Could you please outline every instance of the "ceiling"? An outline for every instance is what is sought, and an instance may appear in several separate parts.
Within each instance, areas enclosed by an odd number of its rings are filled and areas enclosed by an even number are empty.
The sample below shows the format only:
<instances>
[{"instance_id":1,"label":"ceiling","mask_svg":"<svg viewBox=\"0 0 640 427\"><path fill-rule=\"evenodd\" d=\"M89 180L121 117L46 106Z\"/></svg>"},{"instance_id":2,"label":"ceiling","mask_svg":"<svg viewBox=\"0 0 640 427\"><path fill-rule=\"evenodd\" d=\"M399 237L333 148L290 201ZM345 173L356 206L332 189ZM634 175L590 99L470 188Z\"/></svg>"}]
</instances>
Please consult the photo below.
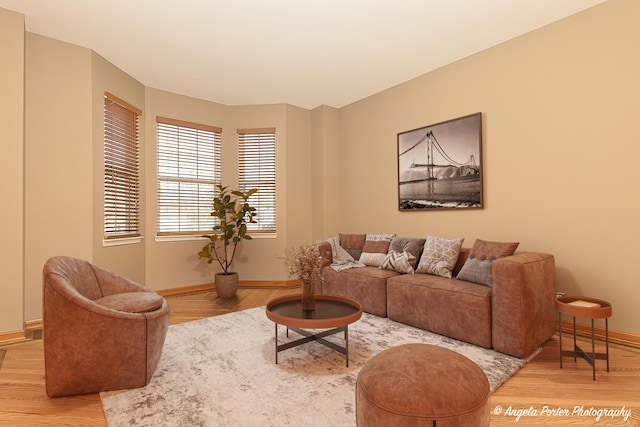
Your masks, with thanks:
<instances>
[{"instance_id":1,"label":"ceiling","mask_svg":"<svg viewBox=\"0 0 640 427\"><path fill-rule=\"evenodd\" d=\"M223 0L0 0L0 7L24 14L27 31L92 49L146 86L229 105L241 105L287 103L309 109L324 105L339 108L429 72L433 70L598 4L606 0Z\"/></svg>"}]
</instances>

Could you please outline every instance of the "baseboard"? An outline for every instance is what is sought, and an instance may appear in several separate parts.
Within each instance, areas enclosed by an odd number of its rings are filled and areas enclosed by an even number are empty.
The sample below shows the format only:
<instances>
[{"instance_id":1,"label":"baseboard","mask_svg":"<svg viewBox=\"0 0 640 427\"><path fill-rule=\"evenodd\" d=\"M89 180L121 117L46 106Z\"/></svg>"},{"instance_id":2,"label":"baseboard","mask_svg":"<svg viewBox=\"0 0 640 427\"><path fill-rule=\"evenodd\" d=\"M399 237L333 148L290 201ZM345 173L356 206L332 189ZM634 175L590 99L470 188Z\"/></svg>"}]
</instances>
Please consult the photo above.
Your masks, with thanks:
<instances>
[{"instance_id":1,"label":"baseboard","mask_svg":"<svg viewBox=\"0 0 640 427\"><path fill-rule=\"evenodd\" d=\"M29 340L36 339L42 339L43 323L43 319L36 319L38 320L25 321L25 338Z\"/></svg>"},{"instance_id":2,"label":"baseboard","mask_svg":"<svg viewBox=\"0 0 640 427\"><path fill-rule=\"evenodd\" d=\"M237 284L240 289L292 289L301 285L299 280L277 281L241 281ZM186 295L203 292L211 291L215 290L215 283L208 283L206 284L192 285L155 291L159 294L165 297Z\"/></svg>"},{"instance_id":3,"label":"baseboard","mask_svg":"<svg viewBox=\"0 0 640 427\"><path fill-rule=\"evenodd\" d=\"M239 288L254 289L292 289L300 286L301 283L300 280L290 280L286 281L239 281Z\"/></svg>"},{"instance_id":4,"label":"baseboard","mask_svg":"<svg viewBox=\"0 0 640 427\"><path fill-rule=\"evenodd\" d=\"M213 283L207 283L209 284L193 285L175 288L172 288L161 290L154 291L164 297L179 296L186 295L214 290L215 288Z\"/></svg>"},{"instance_id":5,"label":"baseboard","mask_svg":"<svg viewBox=\"0 0 640 427\"><path fill-rule=\"evenodd\" d=\"M609 329L608 333L609 343L621 345L640 349L640 335L633 334ZM591 324L576 323L576 335L582 337L591 338ZM573 332L573 321L563 320L561 324L563 334L569 334L569 337ZM605 340L606 332L604 327L594 327L594 338L601 341Z\"/></svg>"},{"instance_id":6,"label":"baseboard","mask_svg":"<svg viewBox=\"0 0 640 427\"><path fill-rule=\"evenodd\" d=\"M0 333L0 345L6 345L19 343L36 339L42 339L43 322L41 318L36 320L26 321L24 323L24 330L22 331L9 332L5 333Z\"/></svg>"},{"instance_id":7,"label":"baseboard","mask_svg":"<svg viewBox=\"0 0 640 427\"><path fill-rule=\"evenodd\" d=\"M26 340L25 333L24 331L16 331L10 332L0 333L0 345L5 345L17 343L22 342Z\"/></svg>"}]
</instances>

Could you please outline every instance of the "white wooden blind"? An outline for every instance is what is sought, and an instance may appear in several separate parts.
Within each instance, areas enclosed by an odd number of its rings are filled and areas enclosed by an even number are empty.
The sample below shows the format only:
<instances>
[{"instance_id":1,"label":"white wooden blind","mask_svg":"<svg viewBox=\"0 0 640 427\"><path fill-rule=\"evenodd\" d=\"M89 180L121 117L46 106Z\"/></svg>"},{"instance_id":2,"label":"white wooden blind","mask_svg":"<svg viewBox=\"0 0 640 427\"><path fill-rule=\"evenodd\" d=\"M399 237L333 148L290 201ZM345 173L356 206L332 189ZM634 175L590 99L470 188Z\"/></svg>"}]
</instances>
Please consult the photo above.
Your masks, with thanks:
<instances>
[{"instance_id":1,"label":"white wooden blind","mask_svg":"<svg viewBox=\"0 0 640 427\"><path fill-rule=\"evenodd\" d=\"M105 93L104 100L104 239L113 239L140 236L139 203L139 143L138 139L140 110L109 93Z\"/></svg>"},{"instance_id":2,"label":"white wooden blind","mask_svg":"<svg viewBox=\"0 0 640 427\"><path fill-rule=\"evenodd\" d=\"M158 194L157 211L157 235L168 235L202 234L210 231L218 219L211 216L215 187L221 181L221 128L160 117L157 117L157 190Z\"/></svg>"},{"instance_id":3,"label":"white wooden blind","mask_svg":"<svg viewBox=\"0 0 640 427\"><path fill-rule=\"evenodd\" d=\"M255 187L259 190L249 199L250 205L256 208L255 224L249 224L247 228L253 232L276 232L276 145L275 128L262 128L260 129L238 129L239 169L239 189L244 192Z\"/></svg>"}]
</instances>

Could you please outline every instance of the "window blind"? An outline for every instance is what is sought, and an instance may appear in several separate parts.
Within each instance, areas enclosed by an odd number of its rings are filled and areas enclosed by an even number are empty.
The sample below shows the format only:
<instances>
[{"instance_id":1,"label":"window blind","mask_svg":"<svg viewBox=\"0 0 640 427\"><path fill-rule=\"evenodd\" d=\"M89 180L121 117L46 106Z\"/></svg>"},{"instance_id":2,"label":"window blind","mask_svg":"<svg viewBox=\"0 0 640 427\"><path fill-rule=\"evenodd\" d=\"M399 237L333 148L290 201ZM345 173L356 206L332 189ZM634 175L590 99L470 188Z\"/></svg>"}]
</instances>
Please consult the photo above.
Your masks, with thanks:
<instances>
[{"instance_id":1,"label":"window blind","mask_svg":"<svg viewBox=\"0 0 640 427\"><path fill-rule=\"evenodd\" d=\"M113 239L140 236L139 205L139 118L142 112L138 109L109 93L105 93L104 98L104 239Z\"/></svg>"},{"instance_id":2,"label":"window blind","mask_svg":"<svg viewBox=\"0 0 640 427\"><path fill-rule=\"evenodd\" d=\"M221 128L160 117L157 118L157 235L177 235L202 234L211 231L217 218L211 216L213 199L216 191L215 185L221 182Z\"/></svg>"},{"instance_id":3,"label":"window blind","mask_svg":"<svg viewBox=\"0 0 640 427\"><path fill-rule=\"evenodd\" d=\"M276 232L276 147L275 128L263 128L261 129L238 129L239 179L239 189L244 192L254 188L259 190L249 199L250 205L256 208L255 224L248 224L248 229L254 232Z\"/></svg>"}]
</instances>

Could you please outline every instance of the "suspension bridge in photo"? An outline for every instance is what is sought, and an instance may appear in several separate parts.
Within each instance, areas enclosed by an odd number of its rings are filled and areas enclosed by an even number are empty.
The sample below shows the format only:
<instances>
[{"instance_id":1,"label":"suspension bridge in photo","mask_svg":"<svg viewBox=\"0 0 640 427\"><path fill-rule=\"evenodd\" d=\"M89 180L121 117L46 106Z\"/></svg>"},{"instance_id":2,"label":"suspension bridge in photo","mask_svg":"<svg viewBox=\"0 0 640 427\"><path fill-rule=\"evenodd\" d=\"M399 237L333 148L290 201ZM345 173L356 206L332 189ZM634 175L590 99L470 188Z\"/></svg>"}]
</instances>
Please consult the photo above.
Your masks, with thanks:
<instances>
[{"instance_id":1,"label":"suspension bridge in photo","mask_svg":"<svg viewBox=\"0 0 640 427\"><path fill-rule=\"evenodd\" d=\"M423 137L410 147L398 155L401 156L412 153L419 148L426 149L427 159L427 163L416 163L412 161L410 168L426 168L426 176L415 177L405 180L400 181L405 182L431 180L441 179L444 177L438 177L434 172L434 168L457 168L454 176L477 175L481 172L473 154L463 163L454 160L444 149L438 141L432 131L428 131ZM447 164L435 164L434 159L437 152ZM446 178L452 177L448 175Z\"/></svg>"}]
</instances>

